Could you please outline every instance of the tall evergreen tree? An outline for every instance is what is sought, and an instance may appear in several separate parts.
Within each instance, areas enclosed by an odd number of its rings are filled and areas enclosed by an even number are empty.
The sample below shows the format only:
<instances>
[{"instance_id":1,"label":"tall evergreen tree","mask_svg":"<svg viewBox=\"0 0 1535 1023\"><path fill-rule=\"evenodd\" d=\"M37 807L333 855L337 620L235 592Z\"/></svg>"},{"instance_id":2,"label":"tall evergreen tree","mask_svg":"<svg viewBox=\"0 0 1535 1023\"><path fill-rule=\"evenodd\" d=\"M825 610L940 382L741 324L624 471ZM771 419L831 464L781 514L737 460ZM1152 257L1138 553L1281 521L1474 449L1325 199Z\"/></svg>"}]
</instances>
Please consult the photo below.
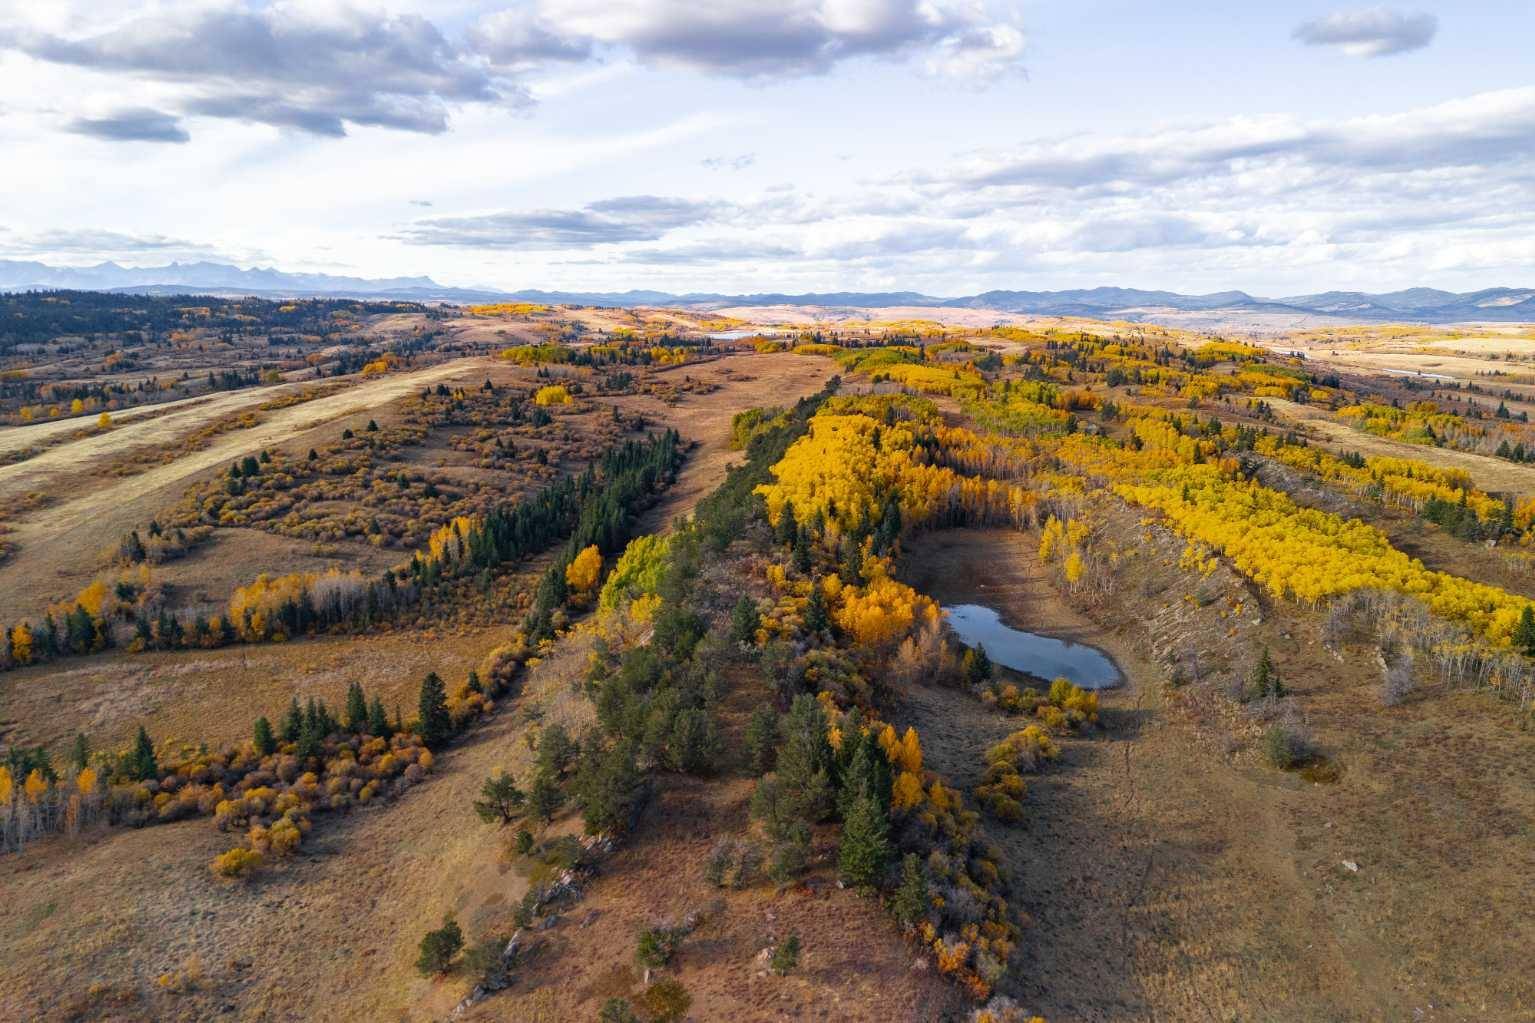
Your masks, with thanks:
<instances>
[{"instance_id":1,"label":"tall evergreen tree","mask_svg":"<svg viewBox=\"0 0 1535 1023\"><path fill-rule=\"evenodd\" d=\"M807 600L804 616L804 623L807 630L813 635L826 630L830 625L830 618L824 593L819 580L814 580L812 585L810 594Z\"/></svg>"},{"instance_id":2,"label":"tall evergreen tree","mask_svg":"<svg viewBox=\"0 0 1535 1023\"><path fill-rule=\"evenodd\" d=\"M892 911L899 923L908 928L917 926L927 916L931 905L925 872L919 857L914 853L908 853L903 858L901 880L892 901Z\"/></svg>"},{"instance_id":3,"label":"tall evergreen tree","mask_svg":"<svg viewBox=\"0 0 1535 1023\"><path fill-rule=\"evenodd\" d=\"M264 716L259 716L255 723L253 730L253 744L257 754L264 757L272 754L276 748L276 743L269 720Z\"/></svg>"},{"instance_id":4,"label":"tall evergreen tree","mask_svg":"<svg viewBox=\"0 0 1535 1023\"><path fill-rule=\"evenodd\" d=\"M545 824L549 823L566 799L554 773L546 768L540 768L536 773L528 793L527 802L530 813Z\"/></svg>"},{"instance_id":5,"label":"tall evergreen tree","mask_svg":"<svg viewBox=\"0 0 1535 1023\"><path fill-rule=\"evenodd\" d=\"M452 735L452 722L446 704L446 695L443 681L434 671L426 675L421 684L418 704L422 739L430 749L445 742Z\"/></svg>"},{"instance_id":6,"label":"tall evergreen tree","mask_svg":"<svg viewBox=\"0 0 1535 1023\"><path fill-rule=\"evenodd\" d=\"M305 715L295 747L295 753L302 760L318 756L322 753L324 732L321 716L317 713Z\"/></svg>"},{"instance_id":7,"label":"tall evergreen tree","mask_svg":"<svg viewBox=\"0 0 1535 1023\"><path fill-rule=\"evenodd\" d=\"M1535 657L1535 613L1529 604L1522 609L1518 623L1512 637L1515 647L1527 656Z\"/></svg>"},{"instance_id":8,"label":"tall evergreen tree","mask_svg":"<svg viewBox=\"0 0 1535 1023\"><path fill-rule=\"evenodd\" d=\"M576 804L582 812L585 829L588 834L621 832L628 826L631 806L640 783L640 775L636 762L636 748L632 741L622 741L609 749L602 749L594 739L583 752L573 786Z\"/></svg>"},{"instance_id":9,"label":"tall evergreen tree","mask_svg":"<svg viewBox=\"0 0 1535 1023\"><path fill-rule=\"evenodd\" d=\"M964 665L968 681L973 685L980 685L990 680L994 672L993 664L982 643L967 652L964 661Z\"/></svg>"},{"instance_id":10,"label":"tall evergreen tree","mask_svg":"<svg viewBox=\"0 0 1535 1023\"><path fill-rule=\"evenodd\" d=\"M796 804L798 814L809 824L825 818L830 809L830 797L834 784L834 755L826 736L825 712L814 696L801 694L794 699L784 727L785 738L778 752L777 777Z\"/></svg>"},{"instance_id":11,"label":"tall evergreen tree","mask_svg":"<svg viewBox=\"0 0 1535 1023\"><path fill-rule=\"evenodd\" d=\"M840 875L847 884L856 888L867 888L877 883L889 857L889 816L873 794L855 798L844 824L838 859Z\"/></svg>"},{"instance_id":12,"label":"tall evergreen tree","mask_svg":"<svg viewBox=\"0 0 1535 1023\"><path fill-rule=\"evenodd\" d=\"M811 570L813 563L809 532L803 528L797 532L792 551L792 565L795 571L802 573L807 573Z\"/></svg>"},{"instance_id":13,"label":"tall evergreen tree","mask_svg":"<svg viewBox=\"0 0 1535 1023\"><path fill-rule=\"evenodd\" d=\"M760 776L773 769L779 732L778 713L770 706L763 706L754 711L749 721L746 733L747 754L752 773Z\"/></svg>"},{"instance_id":14,"label":"tall evergreen tree","mask_svg":"<svg viewBox=\"0 0 1535 1023\"><path fill-rule=\"evenodd\" d=\"M851 746L839 796L839 807L845 819L851 813L853 803L859 798L874 798L884 811L888 812L891 795L892 778L889 760L879 746L875 735L856 732L849 728L845 733L844 748Z\"/></svg>"},{"instance_id":15,"label":"tall evergreen tree","mask_svg":"<svg viewBox=\"0 0 1535 1023\"><path fill-rule=\"evenodd\" d=\"M72 749L71 764L76 774L89 765L90 751L89 740L84 733L77 733Z\"/></svg>"},{"instance_id":16,"label":"tall evergreen tree","mask_svg":"<svg viewBox=\"0 0 1535 1023\"><path fill-rule=\"evenodd\" d=\"M743 594L732 609L731 618L730 639L737 644L755 644L757 630L760 624L760 616L755 601L748 595Z\"/></svg>"},{"instance_id":17,"label":"tall evergreen tree","mask_svg":"<svg viewBox=\"0 0 1535 1023\"><path fill-rule=\"evenodd\" d=\"M379 696L375 695L370 704L368 712L367 731L370 735L382 738L389 738L392 732L385 709Z\"/></svg>"},{"instance_id":18,"label":"tall evergreen tree","mask_svg":"<svg viewBox=\"0 0 1535 1023\"><path fill-rule=\"evenodd\" d=\"M1282 696L1283 692L1277 676L1269 650L1264 646L1252 674L1251 689L1254 696L1261 699L1271 695Z\"/></svg>"},{"instance_id":19,"label":"tall evergreen tree","mask_svg":"<svg viewBox=\"0 0 1535 1023\"><path fill-rule=\"evenodd\" d=\"M296 742L302 729L304 721L304 715L296 696L294 696L284 716L280 731L280 736L283 742Z\"/></svg>"},{"instance_id":20,"label":"tall evergreen tree","mask_svg":"<svg viewBox=\"0 0 1535 1023\"><path fill-rule=\"evenodd\" d=\"M362 732L366 729L368 721L368 710L363 690L358 682L354 681L349 686L347 693L345 715L346 713L345 727L346 731L354 733Z\"/></svg>"},{"instance_id":21,"label":"tall evergreen tree","mask_svg":"<svg viewBox=\"0 0 1535 1023\"><path fill-rule=\"evenodd\" d=\"M158 776L158 768L155 751L144 727L141 725L138 730L133 749L130 754L127 766L129 775L132 779L141 781L153 779Z\"/></svg>"},{"instance_id":22,"label":"tall evergreen tree","mask_svg":"<svg viewBox=\"0 0 1535 1023\"><path fill-rule=\"evenodd\" d=\"M778 542L783 545L793 544L797 539L799 531L792 505L786 504L782 510L778 524L775 531L775 536Z\"/></svg>"}]
</instances>

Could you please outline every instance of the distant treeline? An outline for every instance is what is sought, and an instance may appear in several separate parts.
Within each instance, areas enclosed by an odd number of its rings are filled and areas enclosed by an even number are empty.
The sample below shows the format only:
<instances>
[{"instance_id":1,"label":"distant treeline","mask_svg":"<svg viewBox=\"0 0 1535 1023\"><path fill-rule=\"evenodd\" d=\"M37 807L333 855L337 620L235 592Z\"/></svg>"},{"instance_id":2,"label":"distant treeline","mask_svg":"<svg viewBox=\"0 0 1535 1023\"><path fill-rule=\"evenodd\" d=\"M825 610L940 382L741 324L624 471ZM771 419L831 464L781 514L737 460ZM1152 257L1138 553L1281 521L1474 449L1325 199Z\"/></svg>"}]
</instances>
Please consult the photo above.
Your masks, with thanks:
<instances>
[{"instance_id":1,"label":"distant treeline","mask_svg":"<svg viewBox=\"0 0 1535 1023\"><path fill-rule=\"evenodd\" d=\"M20 344L44 342L62 336L85 336L139 332L141 341L163 336L174 329L209 328L245 332L257 324L261 329L323 335L352 327L347 317L396 312L427 312L419 303L338 299L299 299L279 301L255 298L223 298L197 295L159 296L83 291L54 290L0 294L0 351L7 351Z\"/></svg>"}]
</instances>

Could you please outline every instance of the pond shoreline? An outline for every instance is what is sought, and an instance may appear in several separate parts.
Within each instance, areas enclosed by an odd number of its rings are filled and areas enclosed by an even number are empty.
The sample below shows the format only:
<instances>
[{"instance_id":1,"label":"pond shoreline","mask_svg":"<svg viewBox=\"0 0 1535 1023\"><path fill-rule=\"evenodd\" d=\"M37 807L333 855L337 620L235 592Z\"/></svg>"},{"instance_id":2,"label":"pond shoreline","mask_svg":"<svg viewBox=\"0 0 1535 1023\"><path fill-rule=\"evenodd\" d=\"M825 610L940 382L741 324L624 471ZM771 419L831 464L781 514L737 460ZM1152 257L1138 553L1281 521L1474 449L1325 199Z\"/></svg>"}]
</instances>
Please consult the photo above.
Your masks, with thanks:
<instances>
[{"instance_id":1,"label":"pond shoreline","mask_svg":"<svg viewBox=\"0 0 1535 1023\"><path fill-rule=\"evenodd\" d=\"M1018 628L1010 623L1002 609L970 601L943 606L946 626L956 641L969 648L983 647L994 665L1031 681L1039 681L1044 689L1061 676L1083 688L1099 691L1121 688L1126 684L1127 675L1108 651L1088 643ZM1045 671L1034 671L1033 667L1044 667Z\"/></svg>"}]
</instances>

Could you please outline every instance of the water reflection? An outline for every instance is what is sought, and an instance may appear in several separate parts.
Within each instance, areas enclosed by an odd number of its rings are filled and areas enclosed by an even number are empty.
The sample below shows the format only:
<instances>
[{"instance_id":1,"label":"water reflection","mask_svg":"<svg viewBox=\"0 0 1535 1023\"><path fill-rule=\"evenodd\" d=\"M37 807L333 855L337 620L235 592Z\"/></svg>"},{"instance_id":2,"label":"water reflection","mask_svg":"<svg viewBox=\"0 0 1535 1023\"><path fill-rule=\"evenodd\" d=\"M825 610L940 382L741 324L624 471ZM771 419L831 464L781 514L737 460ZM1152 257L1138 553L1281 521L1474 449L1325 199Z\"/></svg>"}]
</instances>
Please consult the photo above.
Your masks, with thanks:
<instances>
[{"instance_id":1,"label":"water reflection","mask_svg":"<svg viewBox=\"0 0 1535 1023\"><path fill-rule=\"evenodd\" d=\"M982 645L991 661L1048 681L1061 676L1086 689L1102 689L1120 685L1122 677L1110 658L1097 648L1010 628L1002 623L998 612L984 605L963 604L945 607L947 622L961 642L968 646Z\"/></svg>"}]
</instances>

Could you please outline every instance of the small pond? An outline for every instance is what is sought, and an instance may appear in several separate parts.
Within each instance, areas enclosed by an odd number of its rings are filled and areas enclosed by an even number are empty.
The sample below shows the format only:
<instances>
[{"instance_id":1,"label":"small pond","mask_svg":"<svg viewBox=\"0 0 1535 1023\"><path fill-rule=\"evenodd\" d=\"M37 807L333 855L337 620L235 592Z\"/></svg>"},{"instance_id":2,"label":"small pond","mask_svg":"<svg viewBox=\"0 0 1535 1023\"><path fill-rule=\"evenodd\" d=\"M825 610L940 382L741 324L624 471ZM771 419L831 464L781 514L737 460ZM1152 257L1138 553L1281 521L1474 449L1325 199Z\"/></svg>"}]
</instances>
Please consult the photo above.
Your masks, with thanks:
<instances>
[{"instance_id":1,"label":"small pond","mask_svg":"<svg viewBox=\"0 0 1535 1023\"><path fill-rule=\"evenodd\" d=\"M1094 647L1014 629L1003 624L997 611L983 605L961 604L943 607L948 623L960 641L969 646L982 645L992 662L1048 681L1061 676L1086 689L1104 689L1119 685L1123 679L1114 663L1106 654Z\"/></svg>"}]
</instances>

